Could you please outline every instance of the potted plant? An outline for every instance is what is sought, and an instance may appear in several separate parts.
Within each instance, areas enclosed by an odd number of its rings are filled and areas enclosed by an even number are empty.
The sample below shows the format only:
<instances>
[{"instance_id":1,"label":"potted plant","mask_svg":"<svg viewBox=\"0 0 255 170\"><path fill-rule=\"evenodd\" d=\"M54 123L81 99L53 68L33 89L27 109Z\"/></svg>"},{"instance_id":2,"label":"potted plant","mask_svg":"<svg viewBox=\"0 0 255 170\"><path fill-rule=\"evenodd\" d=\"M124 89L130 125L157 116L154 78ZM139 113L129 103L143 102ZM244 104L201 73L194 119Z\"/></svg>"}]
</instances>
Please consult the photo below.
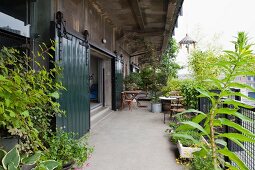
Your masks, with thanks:
<instances>
[{"instance_id":1,"label":"potted plant","mask_svg":"<svg viewBox=\"0 0 255 170\"><path fill-rule=\"evenodd\" d=\"M151 106L151 111L154 113L158 113L162 112L162 103L160 102L159 97L161 94L161 90L163 86L164 86L166 81L164 73L158 68L156 67L151 67L152 72L151 73L151 83L148 87L148 89L149 89L152 101Z\"/></svg>"},{"instance_id":2,"label":"potted plant","mask_svg":"<svg viewBox=\"0 0 255 170\"><path fill-rule=\"evenodd\" d=\"M57 130L57 132L53 134L49 137L47 137L48 146L49 146L44 156L44 159L52 159L57 161L60 163L59 168L65 169L69 169L73 168L74 165L81 166L84 164L93 150L93 148L88 146L87 142L87 138L83 138L82 141L76 139L77 134L65 132L62 130Z\"/></svg>"},{"instance_id":3,"label":"potted plant","mask_svg":"<svg viewBox=\"0 0 255 170\"><path fill-rule=\"evenodd\" d=\"M177 121L175 122L171 122L168 124L169 128L168 130L167 128L167 132L169 132L171 142L177 145L178 150L180 155L180 158L193 158L193 153L200 151L201 149L195 141L199 141L203 143L207 143L205 139L201 135L198 131L199 130L194 129L184 130L180 128L182 122L186 121L192 118L188 117L190 116L183 115L182 116L178 116L176 117ZM188 139L183 137L187 135L191 136L193 137Z\"/></svg>"},{"instance_id":4,"label":"potted plant","mask_svg":"<svg viewBox=\"0 0 255 170\"><path fill-rule=\"evenodd\" d=\"M162 112L162 103L160 103L159 99L159 95L155 93L159 93L157 92L151 92L153 93L151 103L151 112L155 113L159 113Z\"/></svg>"},{"instance_id":5,"label":"potted plant","mask_svg":"<svg viewBox=\"0 0 255 170\"><path fill-rule=\"evenodd\" d=\"M171 139L172 143L176 143L180 156L180 158L193 158L193 153L197 152L201 150L200 146L199 148L200 143L204 143L208 145L207 141L204 138L197 130L189 130L187 131L179 131L177 136L176 134L175 136L175 132L172 132L171 135ZM185 138L182 137L187 135L191 136L193 137L189 139ZM194 142L194 140L197 141L199 141L199 143Z\"/></svg>"}]
</instances>

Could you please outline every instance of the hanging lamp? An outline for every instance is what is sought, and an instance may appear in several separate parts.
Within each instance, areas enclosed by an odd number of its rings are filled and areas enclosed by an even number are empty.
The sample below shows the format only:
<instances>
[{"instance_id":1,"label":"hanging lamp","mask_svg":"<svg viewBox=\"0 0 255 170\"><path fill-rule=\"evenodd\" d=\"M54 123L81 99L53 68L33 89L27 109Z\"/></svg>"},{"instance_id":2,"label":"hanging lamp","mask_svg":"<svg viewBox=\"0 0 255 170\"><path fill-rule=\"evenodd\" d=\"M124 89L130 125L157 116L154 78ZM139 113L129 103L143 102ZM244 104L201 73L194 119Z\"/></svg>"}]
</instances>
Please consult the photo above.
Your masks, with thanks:
<instances>
[{"instance_id":1,"label":"hanging lamp","mask_svg":"<svg viewBox=\"0 0 255 170\"><path fill-rule=\"evenodd\" d=\"M193 46L195 49L195 45L197 42L190 37L189 37L187 33L186 36L179 42L181 49L183 45L184 46L187 48L187 52L189 53L189 49L190 45L194 45Z\"/></svg>"}]
</instances>

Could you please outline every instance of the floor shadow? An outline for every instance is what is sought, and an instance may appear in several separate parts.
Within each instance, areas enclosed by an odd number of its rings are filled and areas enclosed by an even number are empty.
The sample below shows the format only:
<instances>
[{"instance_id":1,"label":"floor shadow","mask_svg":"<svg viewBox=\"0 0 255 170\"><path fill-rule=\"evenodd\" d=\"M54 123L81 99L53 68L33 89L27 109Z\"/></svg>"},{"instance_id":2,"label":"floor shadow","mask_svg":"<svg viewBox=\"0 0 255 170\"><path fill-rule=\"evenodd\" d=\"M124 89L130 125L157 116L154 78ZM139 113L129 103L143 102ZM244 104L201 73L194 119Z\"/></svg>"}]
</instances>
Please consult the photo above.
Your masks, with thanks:
<instances>
[{"instance_id":1,"label":"floor shadow","mask_svg":"<svg viewBox=\"0 0 255 170\"><path fill-rule=\"evenodd\" d=\"M175 158L179 158L180 157L178 149L175 145L173 145L170 147L170 151L174 153L175 157Z\"/></svg>"}]
</instances>

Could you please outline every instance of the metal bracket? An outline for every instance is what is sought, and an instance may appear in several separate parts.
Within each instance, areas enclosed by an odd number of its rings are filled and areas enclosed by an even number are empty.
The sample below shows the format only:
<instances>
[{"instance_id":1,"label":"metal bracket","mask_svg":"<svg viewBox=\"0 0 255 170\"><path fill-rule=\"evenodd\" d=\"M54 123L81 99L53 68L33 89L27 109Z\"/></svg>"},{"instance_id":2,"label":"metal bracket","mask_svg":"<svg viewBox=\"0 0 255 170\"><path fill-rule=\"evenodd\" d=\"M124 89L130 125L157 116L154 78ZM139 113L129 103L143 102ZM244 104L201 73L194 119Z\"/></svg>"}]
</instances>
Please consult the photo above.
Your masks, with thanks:
<instances>
[{"instance_id":1,"label":"metal bracket","mask_svg":"<svg viewBox=\"0 0 255 170\"><path fill-rule=\"evenodd\" d=\"M56 14L56 26L58 30L58 36L61 37L67 37L65 38L70 39L67 35L66 26L66 21L63 20L64 16L63 18L63 13L60 11L59 10Z\"/></svg>"},{"instance_id":2,"label":"metal bracket","mask_svg":"<svg viewBox=\"0 0 255 170\"><path fill-rule=\"evenodd\" d=\"M84 30L83 34L84 36L84 40L83 45L85 46L86 54L86 65L90 64L89 63L89 54L90 46L88 40L89 34L88 30Z\"/></svg>"}]
</instances>

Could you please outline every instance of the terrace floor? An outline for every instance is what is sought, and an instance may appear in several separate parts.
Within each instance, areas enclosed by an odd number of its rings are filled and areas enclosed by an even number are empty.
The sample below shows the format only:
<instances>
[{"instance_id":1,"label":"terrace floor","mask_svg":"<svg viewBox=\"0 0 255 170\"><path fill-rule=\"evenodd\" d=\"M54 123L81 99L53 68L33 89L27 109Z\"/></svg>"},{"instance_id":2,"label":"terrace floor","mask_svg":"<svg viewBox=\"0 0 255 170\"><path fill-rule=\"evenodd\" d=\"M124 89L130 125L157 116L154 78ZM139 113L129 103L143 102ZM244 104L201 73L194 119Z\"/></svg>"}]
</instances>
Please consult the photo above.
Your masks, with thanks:
<instances>
[{"instance_id":1,"label":"terrace floor","mask_svg":"<svg viewBox=\"0 0 255 170\"><path fill-rule=\"evenodd\" d=\"M167 125L163 123L163 114L149 112L147 108L134 108L131 112L126 108L121 111L114 112L96 126L91 131L89 143L96 148L88 161L90 166L86 167L87 170L180 170L184 168L176 163L175 160L176 146L175 146L169 142L169 138L165 130L167 129Z\"/></svg>"}]
</instances>

